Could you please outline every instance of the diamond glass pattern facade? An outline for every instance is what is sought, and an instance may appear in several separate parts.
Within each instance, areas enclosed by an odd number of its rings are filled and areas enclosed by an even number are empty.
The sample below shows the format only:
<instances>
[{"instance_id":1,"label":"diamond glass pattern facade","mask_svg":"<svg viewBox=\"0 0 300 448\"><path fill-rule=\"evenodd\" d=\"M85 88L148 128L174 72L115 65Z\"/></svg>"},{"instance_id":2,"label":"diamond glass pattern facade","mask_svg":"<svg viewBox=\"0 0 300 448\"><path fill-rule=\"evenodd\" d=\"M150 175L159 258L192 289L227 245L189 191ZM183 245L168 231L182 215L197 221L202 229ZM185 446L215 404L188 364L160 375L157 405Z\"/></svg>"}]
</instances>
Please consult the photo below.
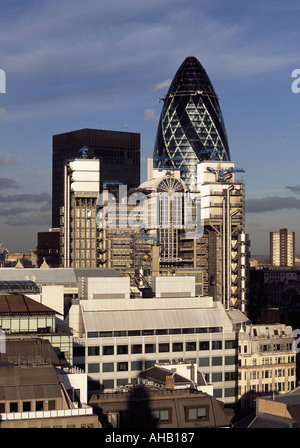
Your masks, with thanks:
<instances>
[{"instance_id":1,"label":"diamond glass pattern facade","mask_svg":"<svg viewBox=\"0 0 300 448\"><path fill-rule=\"evenodd\" d=\"M196 167L199 162L206 160L230 161L230 154L225 127L218 99L210 80L200 62L194 57L187 57L179 68L171 84L164 101L157 132L153 160L154 168L161 168L180 169L182 178L189 188L196 179Z\"/></svg>"}]
</instances>

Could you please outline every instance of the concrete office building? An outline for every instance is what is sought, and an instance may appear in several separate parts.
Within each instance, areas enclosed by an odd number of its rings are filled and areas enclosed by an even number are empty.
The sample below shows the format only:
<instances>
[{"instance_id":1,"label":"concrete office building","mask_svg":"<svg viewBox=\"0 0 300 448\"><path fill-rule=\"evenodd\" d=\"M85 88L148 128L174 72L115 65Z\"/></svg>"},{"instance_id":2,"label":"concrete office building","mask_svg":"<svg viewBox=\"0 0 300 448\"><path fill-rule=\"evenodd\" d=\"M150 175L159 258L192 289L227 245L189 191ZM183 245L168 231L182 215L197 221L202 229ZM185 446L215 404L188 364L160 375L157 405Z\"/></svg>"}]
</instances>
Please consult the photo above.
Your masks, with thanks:
<instances>
[{"instance_id":1,"label":"concrete office building","mask_svg":"<svg viewBox=\"0 0 300 448\"><path fill-rule=\"evenodd\" d=\"M295 232L290 232L285 228L278 231L270 232L270 266L276 266L289 267L294 266L295 262Z\"/></svg>"},{"instance_id":2,"label":"concrete office building","mask_svg":"<svg viewBox=\"0 0 300 448\"><path fill-rule=\"evenodd\" d=\"M198 370L202 372L207 382L213 384L214 396L227 404L235 404L237 394L237 335L235 318L239 323L248 319L237 310L232 310L230 317L220 302L214 302L211 297L195 297L195 281L192 277L152 278L154 297L149 299L137 298L130 298L130 285L129 278L123 278L116 293L113 279L91 278L85 283L93 294L81 295L80 302L69 310L69 320L75 322L77 318L78 328L73 327L74 332L78 335L74 349L74 364L85 370L89 378L89 392L94 393L113 391L135 382L139 372L152 366L157 363L163 363L180 359L186 362L193 362ZM93 293L92 283L98 293Z\"/></svg>"}]
</instances>

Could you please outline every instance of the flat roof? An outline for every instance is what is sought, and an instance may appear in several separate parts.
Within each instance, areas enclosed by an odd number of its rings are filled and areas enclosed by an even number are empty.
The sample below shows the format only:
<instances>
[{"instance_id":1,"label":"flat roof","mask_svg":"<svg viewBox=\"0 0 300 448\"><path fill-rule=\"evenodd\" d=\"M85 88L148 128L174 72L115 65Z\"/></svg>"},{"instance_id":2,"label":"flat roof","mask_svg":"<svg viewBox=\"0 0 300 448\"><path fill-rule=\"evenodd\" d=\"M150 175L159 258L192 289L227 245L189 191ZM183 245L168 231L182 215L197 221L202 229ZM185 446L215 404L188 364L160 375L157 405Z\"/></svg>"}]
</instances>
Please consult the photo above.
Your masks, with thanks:
<instances>
[{"instance_id":1,"label":"flat roof","mask_svg":"<svg viewBox=\"0 0 300 448\"><path fill-rule=\"evenodd\" d=\"M83 268L79 269L73 268L51 268L47 269L33 268L15 269L17 268L0 268L0 281L19 281L30 280L38 284L50 284L73 285L77 285L78 279L82 277L123 277L116 269L102 268Z\"/></svg>"},{"instance_id":2,"label":"flat roof","mask_svg":"<svg viewBox=\"0 0 300 448\"><path fill-rule=\"evenodd\" d=\"M130 330L153 329L184 328L219 327L223 327L223 321L221 313L218 308L204 309L189 309L179 308L177 309L151 309L139 310L103 311L83 311L83 316L86 332L99 331L113 331Z\"/></svg>"}]
</instances>

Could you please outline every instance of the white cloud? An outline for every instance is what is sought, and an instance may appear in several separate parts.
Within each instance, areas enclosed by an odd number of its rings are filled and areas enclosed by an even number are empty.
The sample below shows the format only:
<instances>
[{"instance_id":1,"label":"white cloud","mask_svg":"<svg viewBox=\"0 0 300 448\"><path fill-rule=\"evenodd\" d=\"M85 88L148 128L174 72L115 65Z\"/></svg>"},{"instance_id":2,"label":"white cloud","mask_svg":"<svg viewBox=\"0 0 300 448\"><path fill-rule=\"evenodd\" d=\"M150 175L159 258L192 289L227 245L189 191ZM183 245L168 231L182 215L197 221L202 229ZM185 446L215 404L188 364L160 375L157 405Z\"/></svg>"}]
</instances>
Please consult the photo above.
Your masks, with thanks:
<instances>
[{"instance_id":1,"label":"white cloud","mask_svg":"<svg viewBox=\"0 0 300 448\"><path fill-rule=\"evenodd\" d=\"M146 121L157 120L159 119L159 114L158 116L155 112L155 109L146 109L144 112L144 118Z\"/></svg>"},{"instance_id":2,"label":"white cloud","mask_svg":"<svg viewBox=\"0 0 300 448\"><path fill-rule=\"evenodd\" d=\"M14 154L6 154L1 151L0 152L0 165L8 166L9 165L14 165L19 163L22 161L21 158L20 158Z\"/></svg>"},{"instance_id":3,"label":"white cloud","mask_svg":"<svg viewBox=\"0 0 300 448\"><path fill-rule=\"evenodd\" d=\"M155 91L163 89L168 89L172 81L172 79L167 79L167 80L160 82L156 84L153 90Z\"/></svg>"}]
</instances>

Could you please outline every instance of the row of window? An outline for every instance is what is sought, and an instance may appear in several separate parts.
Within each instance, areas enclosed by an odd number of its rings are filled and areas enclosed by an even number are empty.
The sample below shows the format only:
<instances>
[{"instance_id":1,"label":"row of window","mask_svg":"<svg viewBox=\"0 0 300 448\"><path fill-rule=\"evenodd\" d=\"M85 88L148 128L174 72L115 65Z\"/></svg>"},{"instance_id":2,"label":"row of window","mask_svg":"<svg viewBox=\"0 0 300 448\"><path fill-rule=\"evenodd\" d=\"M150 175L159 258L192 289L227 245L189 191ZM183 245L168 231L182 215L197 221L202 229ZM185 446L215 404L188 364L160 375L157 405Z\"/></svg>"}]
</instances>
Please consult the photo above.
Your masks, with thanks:
<instances>
[{"instance_id":1,"label":"row of window","mask_svg":"<svg viewBox=\"0 0 300 448\"><path fill-rule=\"evenodd\" d=\"M159 353L170 352L196 351L198 350L202 351L215 350L229 349L233 349L235 345L235 341L227 340L224 345L222 340L218 340L209 342L211 341L189 342L180 342L152 344L142 344L122 345L117 345L116 347L112 345L102 347L102 355L104 356L117 354L118 355L136 354L149 353L154 353L158 351ZM88 346L88 356L96 356L100 355L100 346ZM74 356L79 356L76 350L74 348Z\"/></svg>"},{"instance_id":2,"label":"row of window","mask_svg":"<svg viewBox=\"0 0 300 448\"><path fill-rule=\"evenodd\" d=\"M246 360L248 359L239 360L239 365L242 366L248 366L269 365L291 363L295 363L295 358L294 354L293 356L286 356L261 358L261 364L258 363L259 360L256 358L250 359Z\"/></svg>"},{"instance_id":3,"label":"row of window","mask_svg":"<svg viewBox=\"0 0 300 448\"><path fill-rule=\"evenodd\" d=\"M120 362L94 363L88 363L87 370L88 368L88 373L99 373L102 369L102 373L113 372L136 371L142 371L143 369L143 361L138 361L130 361L132 362L124 361ZM199 358L198 363L200 367L210 367L210 360L211 358L211 366L223 366L223 357L214 357L210 358L206 357L208 358ZM235 365L237 359L233 356L225 357L225 361L224 365ZM144 361L145 369L147 369L153 366L157 362L154 360ZM229 374L234 372L226 372L227 376L225 380L228 381L235 380L236 378ZM168 360L160 360L160 363L168 362ZM218 379L217 381L222 381L222 379ZM196 360L191 360L196 362Z\"/></svg>"},{"instance_id":4,"label":"row of window","mask_svg":"<svg viewBox=\"0 0 300 448\"><path fill-rule=\"evenodd\" d=\"M264 352L269 351L267 352L274 351L288 351L292 350L292 343L283 343L279 344L268 344L260 345L260 351L262 352Z\"/></svg>"},{"instance_id":5,"label":"row of window","mask_svg":"<svg viewBox=\"0 0 300 448\"><path fill-rule=\"evenodd\" d=\"M45 403L45 402L41 400L37 400L39 401L25 401L19 402L13 401L8 403L3 402L1 403L0 401L0 413L4 413L25 412L30 412L48 410L55 410L56 408L56 400L48 400L47 406L46 410Z\"/></svg>"},{"instance_id":6,"label":"row of window","mask_svg":"<svg viewBox=\"0 0 300 448\"><path fill-rule=\"evenodd\" d=\"M295 383L293 382L289 382L287 386L287 391L284 382L277 382L279 383L275 383L275 388L271 385L267 383L262 385L262 392L286 392L294 389L295 385ZM250 387L250 392L253 393L258 393L260 392L259 385L257 384L252 384Z\"/></svg>"},{"instance_id":7,"label":"row of window","mask_svg":"<svg viewBox=\"0 0 300 448\"><path fill-rule=\"evenodd\" d=\"M251 393L254 394L266 393L275 392L287 392L293 390L295 387L295 383L296 382L292 381L287 383L287 388L284 386L286 386L284 382L279 382L274 384L274 385L270 383L264 383L261 385L255 384L251 385L250 390ZM238 395L247 394L249 391L247 387L240 387L239 385L238 391Z\"/></svg>"},{"instance_id":8,"label":"row of window","mask_svg":"<svg viewBox=\"0 0 300 448\"><path fill-rule=\"evenodd\" d=\"M275 369L275 373L274 376L275 378L279 377L285 377L286 371L286 369ZM261 373L261 378L263 379L268 378L272 378L272 370L263 370ZM258 371L251 371L250 374L250 379L259 379L260 377L260 372ZM287 369L287 372L288 376L294 376L295 374L295 369L293 368L289 369ZM245 373L245 380L246 378L246 371Z\"/></svg>"},{"instance_id":9,"label":"row of window","mask_svg":"<svg viewBox=\"0 0 300 448\"><path fill-rule=\"evenodd\" d=\"M189 334L202 333L213 333L222 332L222 327L208 327L210 328L204 327L206 328L187 328L179 329L181 328L169 329L158 329L136 330L109 331L98 331L88 332L87 335L88 338L93 338L116 337L141 336L164 335Z\"/></svg>"}]
</instances>

